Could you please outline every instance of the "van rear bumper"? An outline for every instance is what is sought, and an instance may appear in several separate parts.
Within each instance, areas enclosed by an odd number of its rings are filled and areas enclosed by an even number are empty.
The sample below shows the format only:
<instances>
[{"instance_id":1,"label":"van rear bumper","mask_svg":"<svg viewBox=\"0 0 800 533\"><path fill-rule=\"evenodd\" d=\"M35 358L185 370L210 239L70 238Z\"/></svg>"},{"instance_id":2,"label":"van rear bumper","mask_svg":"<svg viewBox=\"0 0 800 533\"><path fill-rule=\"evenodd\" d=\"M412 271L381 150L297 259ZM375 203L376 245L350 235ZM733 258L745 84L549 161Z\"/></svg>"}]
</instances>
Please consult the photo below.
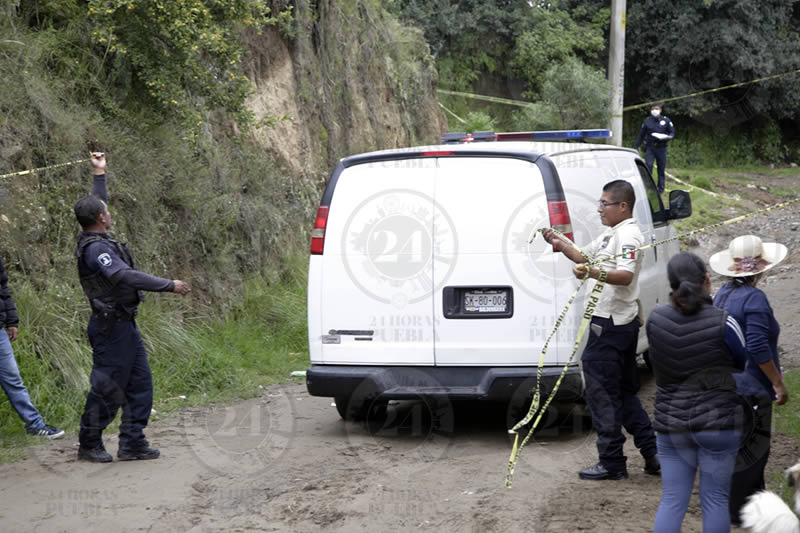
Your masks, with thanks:
<instances>
[{"instance_id":1,"label":"van rear bumper","mask_svg":"<svg viewBox=\"0 0 800 533\"><path fill-rule=\"evenodd\" d=\"M513 398L521 399L529 395L536 385L537 367L448 367L313 365L307 370L306 377L307 390L312 396L335 397L358 395L400 400L434 396L447 397L451 399L477 399L495 401L507 401ZM583 381L579 367L575 365L569 367L557 392L556 399L563 401L575 401L583 397ZM564 367L543 367L541 387L544 397L550 394Z\"/></svg>"}]
</instances>

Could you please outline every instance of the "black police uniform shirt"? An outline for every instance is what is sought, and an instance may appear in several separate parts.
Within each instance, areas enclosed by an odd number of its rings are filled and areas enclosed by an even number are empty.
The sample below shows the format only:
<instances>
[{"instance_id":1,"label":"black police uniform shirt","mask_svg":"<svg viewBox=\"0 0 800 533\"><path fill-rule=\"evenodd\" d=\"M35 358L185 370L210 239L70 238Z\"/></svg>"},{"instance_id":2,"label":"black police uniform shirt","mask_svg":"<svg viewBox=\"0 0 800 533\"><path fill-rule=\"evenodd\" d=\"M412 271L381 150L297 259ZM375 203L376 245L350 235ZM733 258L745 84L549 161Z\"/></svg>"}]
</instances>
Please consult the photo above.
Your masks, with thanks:
<instances>
[{"instance_id":1,"label":"black police uniform shirt","mask_svg":"<svg viewBox=\"0 0 800 533\"><path fill-rule=\"evenodd\" d=\"M647 145L654 146L666 146L669 140L674 137L674 127L672 121L666 116L661 115L658 117L649 116L643 122L641 129L634 145L634 149L638 149L643 142ZM661 140L653 136L652 133L666 134L670 138Z\"/></svg>"},{"instance_id":2,"label":"black police uniform shirt","mask_svg":"<svg viewBox=\"0 0 800 533\"><path fill-rule=\"evenodd\" d=\"M123 283L135 289L156 292L168 292L174 290L174 285L173 281L149 275L132 269L130 265L126 264L116 251L115 247L106 242L100 241L89 244L84 253L84 261L89 269L93 272L100 271L104 277L117 283Z\"/></svg>"}]
</instances>

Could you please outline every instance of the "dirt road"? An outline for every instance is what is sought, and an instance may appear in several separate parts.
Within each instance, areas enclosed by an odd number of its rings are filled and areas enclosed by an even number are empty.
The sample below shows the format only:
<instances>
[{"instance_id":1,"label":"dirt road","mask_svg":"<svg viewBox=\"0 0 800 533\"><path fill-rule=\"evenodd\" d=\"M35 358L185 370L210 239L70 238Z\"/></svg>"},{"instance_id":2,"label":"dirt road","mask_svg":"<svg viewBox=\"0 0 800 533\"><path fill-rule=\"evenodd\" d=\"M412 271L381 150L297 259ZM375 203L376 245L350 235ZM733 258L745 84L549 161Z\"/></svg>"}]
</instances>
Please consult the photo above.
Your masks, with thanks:
<instances>
[{"instance_id":1,"label":"dirt road","mask_svg":"<svg viewBox=\"0 0 800 533\"><path fill-rule=\"evenodd\" d=\"M97 531L205 531L372 532L378 531L495 532L536 531L640 532L650 530L660 498L660 479L642 473L642 460L628 440L630 480L618 482L588 482L577 479L576 471L595 461L594 435L587 429L569 426L541 431L525 451L510 491L502 485L510 449L505 409L475 404L440 404L404 403L391 407L388 420L378 429L341 421L329 399L309 397L301 383L268 387L260 397L228 406L183 409L179 414L154 421L147 434L163 454L159 460L98 465L77 462L75 436L30 449L28 460L0 466L0 522L2 531L72 532ZM781 344L785 368L800 368L800 333L798 289L800 285L800 216L796 209L753 220L699 239L696 251L704 257L725 245L733 235L752 231L789 245L792 252L788 262L773 270L763 285L782 326ZM798 443L785 435L775 434L768 472L777 473L800 458ZM696 494L684 523L684 532L701 532L699 503ZM652 411L654 387L652 377L645 373L641 398L647 409ZM116 437L108 437L106 447L115 453ZM779 409L797 409L800 398L792 398L788 406Z\"/></svg>"},{"instance_id":2,"label":"dirt road","mask_svg":"<svg viewBox=\"0 0 800 533\"><path fill-rule=\"evenodd\" d=\"M2 522L6 531L448 531L508 531L523 523L536 523L552 513L542 502L594 456L593 438L588 431L551 431L526 450L513 491L502 487L510 445L505 432L505 411L472 404L435 406L435 421L423 415L422 404L406 403L392 407L389 421L380 430L371 432L359 424L341 422L330 400L309 397L303 385L295 384L268 388L263 396L227 407L186 409L180 415L154 423L148 435L164 451L161 460L95 465L76 461L74 438L35 448L31 459L2 467ZM633 479L657 487L657 480L634 471ZM112 452L117 446L111 438L106 445Z\"/></svg>"}]
</instances>

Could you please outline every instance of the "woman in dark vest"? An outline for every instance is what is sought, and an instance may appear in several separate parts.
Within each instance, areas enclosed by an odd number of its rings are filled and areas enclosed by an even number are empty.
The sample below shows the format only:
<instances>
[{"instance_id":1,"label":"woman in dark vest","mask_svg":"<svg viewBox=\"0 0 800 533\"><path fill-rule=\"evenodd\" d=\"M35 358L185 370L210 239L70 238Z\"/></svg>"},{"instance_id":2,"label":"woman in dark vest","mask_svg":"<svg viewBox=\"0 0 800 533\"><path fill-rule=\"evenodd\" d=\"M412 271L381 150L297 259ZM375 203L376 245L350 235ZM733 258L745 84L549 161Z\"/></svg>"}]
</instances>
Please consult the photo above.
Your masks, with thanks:
<instances>
[{"instance_id":1,"label":"woman in dark vest","mask_svg":"<svg viewBox=\"0 0 800 533\"><path fill-rule=\"evenodd\" d=\"M646 327L649 344L649 351L657 386L654 424L657 435L658 454L662 469L662 499L655 519L654 532L659 533L679 533L698 470L704 533L730 532L728 502L730 485L741 435L742 406L738 396L734 373L743 367L746 356L742 332L735 320L710 303L710 280L703 261L692 253L679 253L668 263L667 272L671 289L671 303L657 306L649 316Z\"/></svg>"},{"instance_id":2,"label":"woman in dark vest","mask_svg":"<svg viewBox=\"0 0 800 533\"><path fill-rule=\"evenodd\" d=\"M746 417L745 435L738 455L730 493L730 514L732 523L738 525L740 521L740 511L749 496L765 488L764 471L770 452L772 404L783 405L788 401L788 392L783 382L777 343L780 329L766 295L756 286L765 272L785 259L788 252L786 246L776 243L763 243L759 237L751 235L734 238L728 248L713 255L710 260L712 270L731 279L716 293L714 305L724 310L741 324L745 337L745 343L748 356L745 372L736 376L739 391L749 408Z\"/></svg>"}]
</instances>

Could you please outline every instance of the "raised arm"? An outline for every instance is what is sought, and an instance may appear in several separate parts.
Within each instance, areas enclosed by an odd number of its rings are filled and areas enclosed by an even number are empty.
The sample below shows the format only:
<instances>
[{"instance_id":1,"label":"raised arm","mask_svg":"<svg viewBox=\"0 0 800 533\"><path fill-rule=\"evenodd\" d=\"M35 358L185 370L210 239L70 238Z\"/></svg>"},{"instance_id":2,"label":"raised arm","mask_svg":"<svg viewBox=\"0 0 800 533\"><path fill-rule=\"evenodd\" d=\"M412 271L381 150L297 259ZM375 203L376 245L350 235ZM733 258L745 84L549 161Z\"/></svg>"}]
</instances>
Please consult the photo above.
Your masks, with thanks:
<instances>
[{"instance_id":1,"label":"raised arm","mask_svg":"<svg viewBox=\"0 0 800 533\"><path fill-rule=\"evenodd\" d=\"M91 162L93 169L93 185L91 194L103 200L108 205L108 198L105 172L106 164L105 154L102 152L93 152L91 156Z\"/></svg>"}]
</instances>

